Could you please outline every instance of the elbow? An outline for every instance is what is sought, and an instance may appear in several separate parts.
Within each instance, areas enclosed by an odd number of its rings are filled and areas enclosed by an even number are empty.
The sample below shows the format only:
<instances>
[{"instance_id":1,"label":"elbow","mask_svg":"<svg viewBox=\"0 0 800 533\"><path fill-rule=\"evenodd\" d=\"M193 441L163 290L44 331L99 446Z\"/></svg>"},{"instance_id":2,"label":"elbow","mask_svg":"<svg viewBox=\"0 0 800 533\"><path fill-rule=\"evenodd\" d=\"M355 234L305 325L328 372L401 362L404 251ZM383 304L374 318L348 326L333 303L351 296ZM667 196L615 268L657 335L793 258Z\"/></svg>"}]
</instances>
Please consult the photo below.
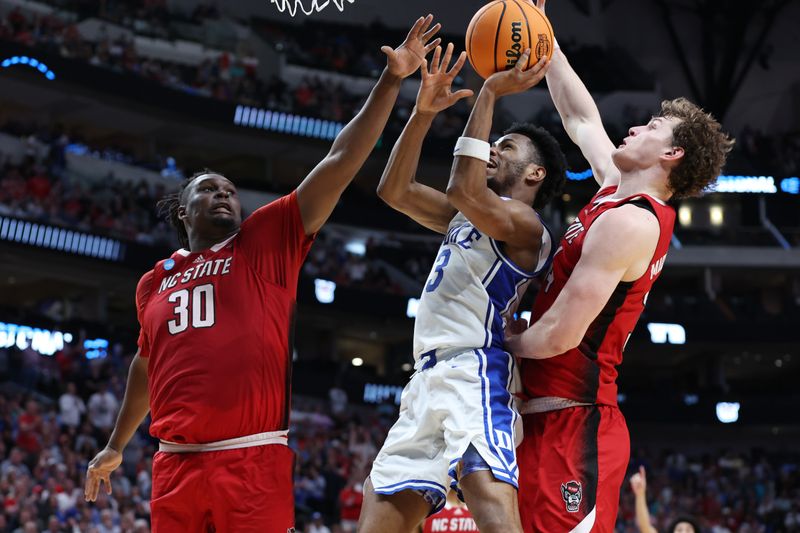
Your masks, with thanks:
<instances>
[{"instance_id":1,"label":"elbow","mask_svg":"<svg viewBox=\"0 0 800 533\"><path fill-rule=\"evenodd\" d=\"M468 201L469 197L464 187L460 184L454 184L450 183L446 190L446 195L449 202L460 211L462 210L462 206Z\"/></svg>"},{"instance_id":2,"label":"elbow","mask_svg":"<svg viewBox=\"0 0 800 533\"><path fill-rule=\"evenodd\" d=\"M396 191L388 187L381 183L378 187L376 191L379 198L386 204L393 208L398 209L401 202L401 195Z\"/></svg>"}]
</instances>

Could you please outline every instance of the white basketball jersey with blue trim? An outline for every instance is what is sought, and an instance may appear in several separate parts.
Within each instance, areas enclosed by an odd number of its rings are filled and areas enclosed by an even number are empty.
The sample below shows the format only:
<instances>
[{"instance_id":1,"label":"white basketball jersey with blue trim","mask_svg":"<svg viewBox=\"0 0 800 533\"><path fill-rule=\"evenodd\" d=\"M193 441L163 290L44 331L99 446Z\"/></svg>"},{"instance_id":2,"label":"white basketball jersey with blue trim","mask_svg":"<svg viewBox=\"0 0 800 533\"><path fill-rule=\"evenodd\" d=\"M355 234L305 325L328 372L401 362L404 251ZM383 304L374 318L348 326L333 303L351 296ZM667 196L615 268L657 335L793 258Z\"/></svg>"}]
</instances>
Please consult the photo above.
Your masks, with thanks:
<instances>
[{"instance_id":1,"label":"white basketball jersey with blue trim","mask_svg":"<svg viewBox=\"0 0 800 533\"><path fill-rule=\"evenodd\" d=\"M529 282L547 266L551 257L552 238L547 227L543 232L536 272L528 272L519 268L503 253L501 244L478 230L460 211L452 220L422 293L416 317L414 335L414 356L416 360L434 349L441 354L478 348L502 347L505 318L514 311Z\"/></svg>"}]
</instances>

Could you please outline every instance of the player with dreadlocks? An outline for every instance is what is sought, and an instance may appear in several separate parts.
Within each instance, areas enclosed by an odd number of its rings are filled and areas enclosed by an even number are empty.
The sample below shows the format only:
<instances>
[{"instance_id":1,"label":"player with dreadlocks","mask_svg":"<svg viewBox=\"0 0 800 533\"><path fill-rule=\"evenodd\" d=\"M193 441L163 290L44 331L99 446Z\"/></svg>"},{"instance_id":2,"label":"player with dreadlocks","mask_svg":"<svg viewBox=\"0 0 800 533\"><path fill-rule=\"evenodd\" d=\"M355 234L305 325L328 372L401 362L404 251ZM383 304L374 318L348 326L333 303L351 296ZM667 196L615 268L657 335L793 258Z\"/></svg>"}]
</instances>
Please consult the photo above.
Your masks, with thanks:
<instances>
[{"instance_id":1,"label":"player with dreadlocks","mask_svg":"<svg viewBox=\"0 0 800 533\"><path fill-rule=\"evenodd\" d=\"M170 533L184 531L281 532L293 531L293 452L287 447L292 323L299 270L316 233L331 214L342 193L364 163L379 138L397 98L402 80L417 71L427 53L441 41L433 38L440 28L431 15L418 19L404 43L396 49L382 47L388 64L360 113L340 132L330 151L293 192L262 207L242 222L240 202L234 184L222 174L208 170L195 175L181 186L179 192L159 203L185 246L141 277L136 294L137 315L141 327L136 355L131 365L123 406L107 446L88 465L85 499L95 501L102 480L111 493L110 474L122 462L122 451L145 416L151 412L150 433L161 441L154 459L151 510L153 531Z\"/></svg>"}]
</instances>

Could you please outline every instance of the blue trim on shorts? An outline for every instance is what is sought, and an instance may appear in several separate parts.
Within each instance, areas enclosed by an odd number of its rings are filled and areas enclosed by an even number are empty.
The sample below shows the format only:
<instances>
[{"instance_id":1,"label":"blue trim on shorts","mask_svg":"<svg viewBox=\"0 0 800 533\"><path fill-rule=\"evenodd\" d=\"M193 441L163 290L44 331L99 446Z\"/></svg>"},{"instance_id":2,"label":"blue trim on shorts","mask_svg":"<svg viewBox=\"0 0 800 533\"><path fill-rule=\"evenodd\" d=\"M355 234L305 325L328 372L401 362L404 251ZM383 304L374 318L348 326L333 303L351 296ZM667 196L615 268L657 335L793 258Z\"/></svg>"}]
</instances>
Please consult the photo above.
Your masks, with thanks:
<instances>
[{"instance_id":1,"label":"blue trim on shorts","mask_svg":"<svg viewBox=\"0 0 800 533\"><path fill-rule=\"evenodd\" d=\"M409 480L378 488L373 485L373 490L376 494L389 495L406 490L414 490L424 492L428 491L437 493L440 497L437 503L432 508L428 515L429 516L438 512L443 508L446 502L446 495L447 491L445 487L435 482L423 480Z\"/></svg>"},{"instance_id":2,"label":"blue trim on shorts","mask_svg":"<svg viewBox=\"0 0 800 533\"><path fill-rule=\"evenodd\" d=\"M474 350L479 362L479 374L481 381L484 430L485 437L490 450L504 469L493 468L492 473L498 479L509 483L518 488L518 467L516 461L513 432L516 415L512 407L512 399L508 387L510 383L513 366L513 357L503 350L493 349L486 350Z\"/></svg>"}]
</instances>

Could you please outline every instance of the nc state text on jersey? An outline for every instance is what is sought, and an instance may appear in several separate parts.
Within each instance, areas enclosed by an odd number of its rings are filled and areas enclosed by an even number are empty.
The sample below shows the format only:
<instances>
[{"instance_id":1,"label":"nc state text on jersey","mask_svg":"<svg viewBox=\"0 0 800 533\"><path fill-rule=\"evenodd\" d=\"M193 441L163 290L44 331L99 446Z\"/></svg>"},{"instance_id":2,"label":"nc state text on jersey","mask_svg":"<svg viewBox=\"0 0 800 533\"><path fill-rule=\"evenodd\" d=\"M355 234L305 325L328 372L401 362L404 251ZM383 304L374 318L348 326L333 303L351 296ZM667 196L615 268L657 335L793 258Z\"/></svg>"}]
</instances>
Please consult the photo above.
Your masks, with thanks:
<instances>
[{"instance_id":1,"label":"nc state text on jersey","mask_svg":"<svg viewBox=\"0 0 800 533\"><path fill-rule=\"evenodd\" d=\"M205 262L198 266L189 268L184 272L178 272L162 279L158 293L174 287L179 283L183 284L205 277L219 274L225 275L230 272L232 257L224 259L210 260Z\"/></svg>"}]
</instances>

